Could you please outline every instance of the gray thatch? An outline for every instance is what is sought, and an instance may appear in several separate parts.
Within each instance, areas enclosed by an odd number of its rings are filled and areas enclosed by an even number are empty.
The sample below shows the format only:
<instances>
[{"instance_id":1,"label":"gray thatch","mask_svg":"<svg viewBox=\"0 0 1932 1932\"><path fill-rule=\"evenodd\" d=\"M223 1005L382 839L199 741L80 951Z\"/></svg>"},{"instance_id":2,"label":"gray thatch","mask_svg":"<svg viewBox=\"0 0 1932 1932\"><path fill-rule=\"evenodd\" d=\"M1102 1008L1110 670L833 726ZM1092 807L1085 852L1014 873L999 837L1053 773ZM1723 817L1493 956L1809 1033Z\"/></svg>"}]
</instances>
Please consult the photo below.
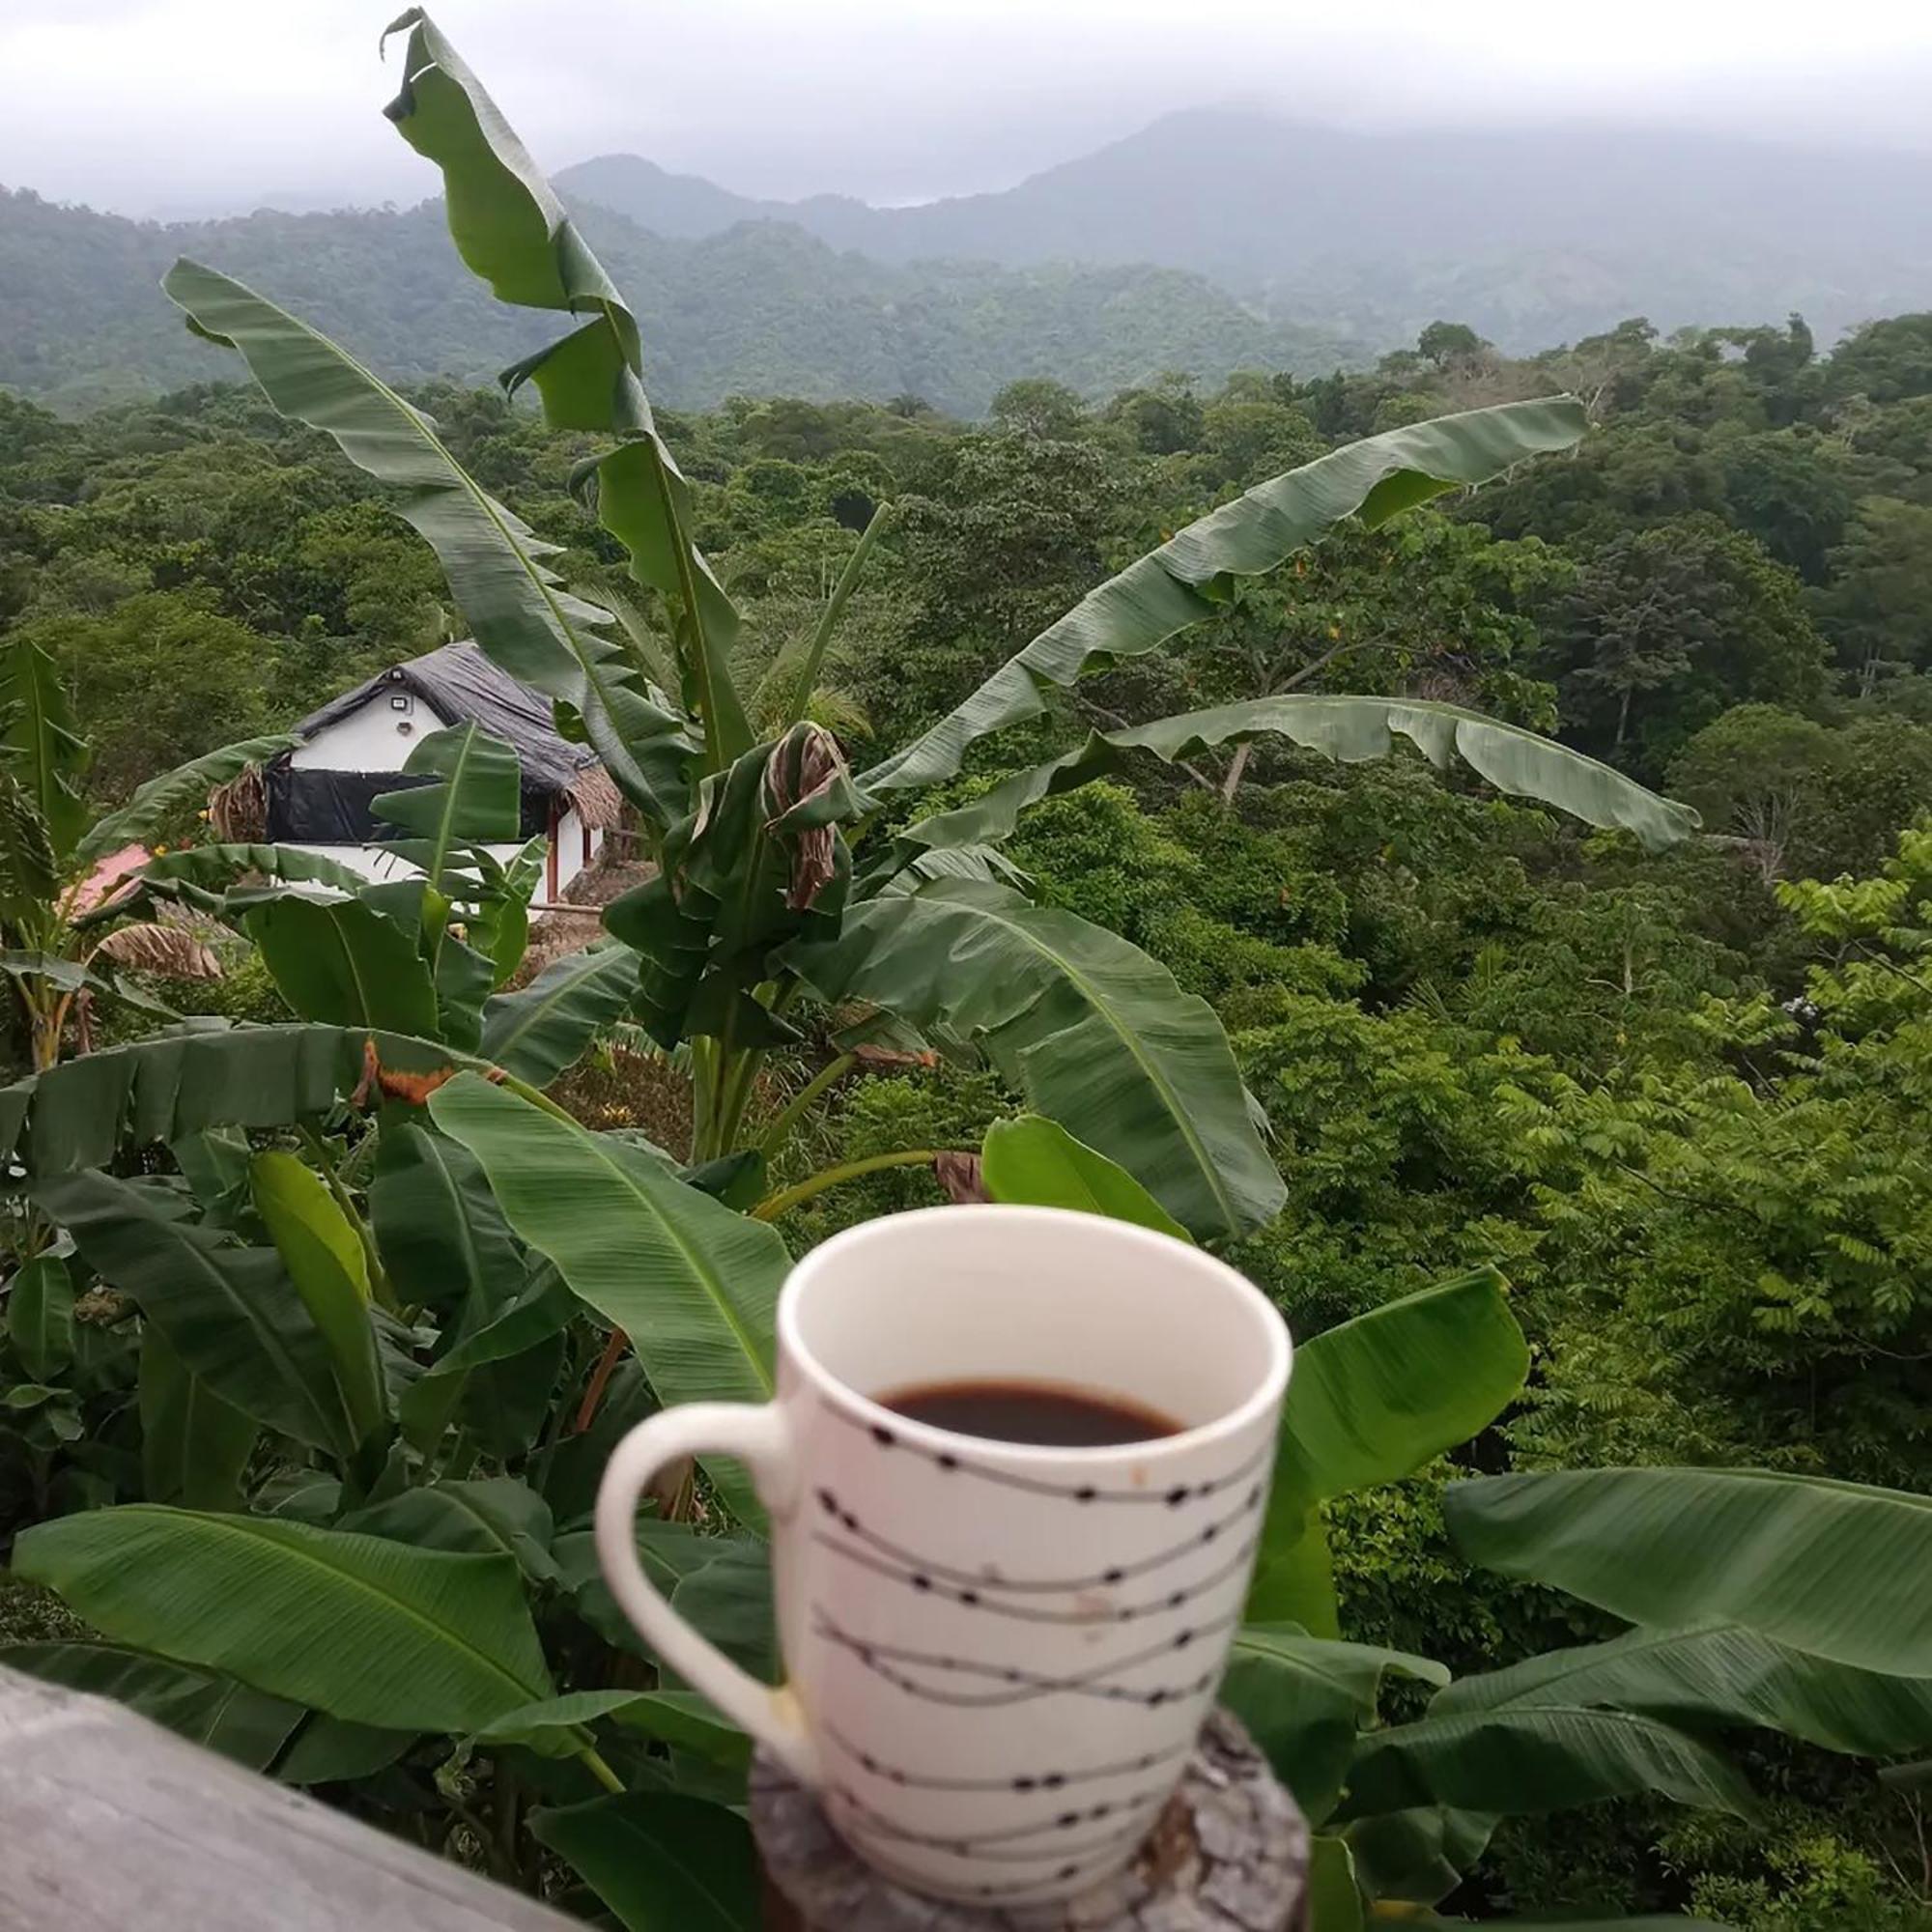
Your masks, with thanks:
<instances>
[{"instance_id":1,"label":"gray thatch","mask_svg":"<svg viewBox=\"0 0 1932 1932\"><path fill-rule=\"evenodd\" d=\"M518 751L526 788L554 794L573 792L586 771L598 765L595 753L587 746L569 743L555 729L549 701L491 662L471 640L447 643L420 657L397 665L334 697L293 727L305 739L355 712L375 696L403 690L422 699L449 724L472 721Z\"/></svg>"}]
</instances>

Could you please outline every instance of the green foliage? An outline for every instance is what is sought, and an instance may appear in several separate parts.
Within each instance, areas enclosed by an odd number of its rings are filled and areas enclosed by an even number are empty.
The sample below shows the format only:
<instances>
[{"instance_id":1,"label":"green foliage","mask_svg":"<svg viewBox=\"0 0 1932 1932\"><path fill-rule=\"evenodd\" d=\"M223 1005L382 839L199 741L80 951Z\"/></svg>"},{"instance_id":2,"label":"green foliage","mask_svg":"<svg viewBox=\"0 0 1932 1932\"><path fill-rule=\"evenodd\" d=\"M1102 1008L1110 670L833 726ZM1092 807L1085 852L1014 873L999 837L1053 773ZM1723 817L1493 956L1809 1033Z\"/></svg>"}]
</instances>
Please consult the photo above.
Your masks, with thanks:
<instances>
[{"instance_id":1,"label":"green foliage","mask_svg":"<svg viewBox=\"0 0 1932 1932\"><path fill-rule=\"evenodd\" d=\"M987 1190L1208 1237L1284 1306L1299 1350L1255 1597L1227 1689L1320 1828L1323 1922L1426 1911L1718 1913L1760 1932L1910 1924L1905 1809L1867 1760L1932 1748L1905 1546L1925 1483L1927 958L1932 952L1931 785L1911 517L1932 502L1932 427L1917 321L1874 326L1821 362L1802 323L1660 343L1642 322L1519 364L1450 322L1371 373L1148 377L1103 407L1042 378L1009 383L970 429L884 385L893 405L739 399L701 418L651 412L639 380L686 286L629 306L588 252L630 276L639 239L556 202L445 41L414 15L401 131L443 167L460 251L511 300L572 317L550 349L480 301L467 311L543 411L445 384L407 397L368 372L443 368L435 337L364 365L226 274L183 267L170 287L313 432L237 393L202 391L70 424L0 395L0 610L17 757L0 787L0 912L37 1070L0 1094L0 1129L24 1171L0 1358L0 1524L94 1631L36 1627L28 1668L106 1690L295 1783L322 1782L535 1890L567 1862L625 1924L749 1923L741 1737L655 1680L595 1574L584 1519L610 1449L655 1404L769 1392L774 1297L790 1254L867 1215L940 1199L934 1154L979 1149ZM520 978L534 867L484 849L514 835L515 763L473 731L435 733L382 808L421 876L376 885L293 850L208 842L154 858L125 902L79 915L69 882L124 839L180 838L206 785L268 752L252 738L333 688L458 629L457 610L496 660L543 689L623 783L656 876L611 907L609 940ZM680 1609L754 1665L774 1662L757 1498L725 1463L659 1495L639 1548ZM136 1037L97 943L128 916L213 945L230 973L194 1003L242 1023ZM1691 824L1636 781L1669 771L1719 836L1656 852ZM283 251L269 295L346 315ZM756 237L649 260L759 262L783 242ZM439 240L410 255L402 290L453 274ZM223 733L243 741L90 812ZM437 213L371 220L428 244ZM586 1055L611 1077L538 1092ZM967 300L979 270L923 270Z\"/></svg>"},{"instance_id":2,"label":"green foliage","mask_svg":"<svg viewBox=\"0 0 1932 1932\"><path fill-rule=\"evenodd\" d=\"M1015 372L1039 369L1088 393L1108 393L1169 358L1215 376L1242 367L1285 365L1314 371L1354 352L1342 333L1290 321L1269 322L1199 275L1143 266L1003 268L971 259L900 266L867 260L770 222L695 241L663 236L600 206L582 206L583 226L624 285L640 293L639 319L660 361L659 384L678 407L701 410L748 393L887 403L912 383L940 409L980 414ZM0 252L10 285L36 291L30 319L11 302L0 383L68 411L129 402L212 377L209 355L171 334L155 285L172 258L185 250L257 282L284 287L364 359L419 382L449 374L483 383L541 339L469 282L451 249L439 207L289 214L265 210L239 218L157 226L59 205L22 188L0 194Z\"/></svg>"},{"instance_id":3,"label":"green foliage","mask_svg":"<svg viewBox=\"0 0 1932 1932\"><path fill-rule=\"evenodd\" d=\"M1826 644L1812 623L1796 576L1772 562L1755 543L1706 514L1614 538L1598 551L1557 601L1546 628L1546 650L1574 731L1590 748L1627 757L1639 772L1661 772L1673 753L1692 732L1732 705L1747 702L1798 703L1818 697L1827 689Z\"/></svg>"}]
</instances>

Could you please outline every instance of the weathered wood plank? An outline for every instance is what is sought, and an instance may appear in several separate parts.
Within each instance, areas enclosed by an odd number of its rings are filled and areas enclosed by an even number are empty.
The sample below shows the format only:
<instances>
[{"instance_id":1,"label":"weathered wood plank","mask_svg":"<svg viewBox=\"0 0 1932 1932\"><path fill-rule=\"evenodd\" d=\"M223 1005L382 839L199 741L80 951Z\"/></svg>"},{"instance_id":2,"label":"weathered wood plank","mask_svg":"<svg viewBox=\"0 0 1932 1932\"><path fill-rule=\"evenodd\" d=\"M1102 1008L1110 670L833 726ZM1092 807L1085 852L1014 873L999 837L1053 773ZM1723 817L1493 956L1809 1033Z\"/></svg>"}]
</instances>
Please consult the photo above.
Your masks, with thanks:
<instances>
[{"instance_id":1,"label":"weathered wood plank","mask_svg":"<svg viewBox=\"0 0 1932 1932\"><path fill-rule=\"evenodd\" d=\"M0 1932L570 1932L574 1921L195 1747L118 1705L0 1669Z\"/></svg>"},{"instance_id":2,"label":"weathered wood plank","mask_svg":"<svg viewBox=\"0 0 1932 1932\"><path fill-rule=\"evenodd\" d=\"M771 1932L1287 1932L1301 1925L1310 1834L1303 1817L1236 1719L1225 1710L1212 1713L1179 1788L1128 1871L1060 1907L996 1911L936 1901L903 1889L872 1871L837 1836L815 1798L768 1758L758 1757L753 1774L751 1819L767 1877L766 1921Z\"/></svg>"}]
</instances>

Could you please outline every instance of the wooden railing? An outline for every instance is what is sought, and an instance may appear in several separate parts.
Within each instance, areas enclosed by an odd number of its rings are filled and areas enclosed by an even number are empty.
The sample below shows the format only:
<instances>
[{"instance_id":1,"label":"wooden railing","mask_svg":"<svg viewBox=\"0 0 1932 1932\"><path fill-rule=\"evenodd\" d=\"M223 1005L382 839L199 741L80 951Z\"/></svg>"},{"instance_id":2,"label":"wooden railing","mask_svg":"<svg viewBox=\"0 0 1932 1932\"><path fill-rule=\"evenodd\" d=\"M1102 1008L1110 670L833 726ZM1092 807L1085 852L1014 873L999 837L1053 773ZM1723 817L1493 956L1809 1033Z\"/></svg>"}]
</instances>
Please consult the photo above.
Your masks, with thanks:
<instances>
[{"instance_id":1,"label":"wooden railing","mask_svg":"<svg viewBox=\"0 0 1932 1932\"><path fill-rule=\"evenodd\" d=\"M584 1932L577 1922L202 1749L118 1705L0 1669L0 1932Z\"/></svg>"},{"instance_id":2,"label":"wooden railing","mask_svg":"<svg viewBox=\"0 0 1932 1932\"><path fill-rule=\"evenodd\" d=\"M118 1704L0 1669L0 1932L583 1932L582 1924L190 1744ZM1280 1932L1302 1925L1309 1834L1299 1813L1237 1724L1220 1713L1210 1721L1180 1788L1134 1865L1069 1912L1037 1916L1042 1932ZM768 1872L766 1925L778 1932L980 1932L1013 1923L1009 1917L915 1897L868 1872L830 1831L814 1800L762 1761L753 1780L752 1818Z\"/></svg>"}]
</instances>

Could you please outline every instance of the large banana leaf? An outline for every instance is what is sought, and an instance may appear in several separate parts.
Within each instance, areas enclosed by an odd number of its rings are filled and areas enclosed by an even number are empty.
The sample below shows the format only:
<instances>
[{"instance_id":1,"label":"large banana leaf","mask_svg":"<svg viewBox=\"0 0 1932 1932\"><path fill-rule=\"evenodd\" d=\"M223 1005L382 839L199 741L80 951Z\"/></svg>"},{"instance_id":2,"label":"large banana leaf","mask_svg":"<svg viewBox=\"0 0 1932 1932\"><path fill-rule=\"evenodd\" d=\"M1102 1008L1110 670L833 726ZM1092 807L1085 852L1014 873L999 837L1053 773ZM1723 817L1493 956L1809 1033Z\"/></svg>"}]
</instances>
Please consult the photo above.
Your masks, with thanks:
<instances>
[{"instance_id":1,"label":"large banana leaf","mask_svg":"<svg viewBox=\"0 0 1932 1932\"><path fill-rule=\"evenodd\" d=\"M370 1312L371 1285L367 1258L357 1235L320 1177L290 1152L268 1149L251 1160L251 1195L256 1209L327 1350L343 1407L358 1444L372 1444L384 1435L390 1415Z\"/></svg>"},{"instance_id":2,"label":"large banana leaf","mask_svg":"<svg viewBox=\"0 0 1932 1932\"><path fill-rule=\"evenodd\" d=\"M692 1797L665 1792L631 1792L566 1808L537 1811L531 1818L532 1834L565 1860L585 1880L628 1932L758 1932L762 1918L757 1865L749 1827L735 1811Z\"/></svg>"},{"instance_id":3,"label":"large banana leaf","mask_svg":"<svg viewBox=\"0 0 1932 1932\"><path fill-rule=\"evenodd\" d=\"M226 1402L258 1421L347 1461L363 1436L337 1378L327 1346L273 1250L224 1245L218 1234L174 1217L152 1194L100 1172L84 1171L40 1183L34 1194L41 1206L71 1233L81 1255L104 1281L128 1294L165 1335L186 1369Z\"/></svg>"},{"instance_id":4,"label":"large banana leaf","mask_svg":"<svg viewBox=\"0 0 1932 1932\"><path fill-rule=\"evenodd\" d=\"M469 941L493 963L492 989L502 986L516 972L528 946L529 903L543 878L549 847L548 838L541 832L528 838L507 864L500 863L484 847L472 847L469 858L480 877L482 889L469 917Z\"/></svg>"},{"instance_id":5,"label":"large banana leaf","mask_svg":"<svg viewBox=\"0 0 1932 1932\"><path fill-rule=\"evenodd\" d=\"M560 1338L580 1306L554 1267L547 1263L531 1272L521 1291L494 1317L464 1332L405 1393L399 1407L406 1431L426 1452L460 1409L480 1438L507 1457L526 1447L543 1421L563 1345Z\"/></svg>"},{"instance_id":6,"label":"large banana leaf","mask_svg":"<svg viewBox=\"0 0 1932 1932\"><path fill-rule=\"evenodd\" d=\"M0 975L21 983L43 982L70 993L85 990L116 998L138 1009L174 1022L183 1016L144 992L124 977L99 975L78 961L54 952L0 952Z\"/></svg>"},{"instance_id":7,"label":"large banana leaf","mask_svg":"<svg viewBox=\"0 0 1932 1932\"><path fill-rule=\"evenodd\" d=\"M1029 1115L994 1122L985 1132L980 1156L980 1176L987 1198L996 1203L1056 1207L1132 1222L1187 1241L1191 1236L1133 1177L1044 1117Z\"/></svg>"},{"instance_id":8,"label":"large banana leaf","mask_svg":"<svg viewBox=\"0 0 1932 1932\"><path fill-rule=\"evenodd\" d=\"M68 1688L112 1698L182 1736L257 1771L266 1770L304 1714L300 1705L252 1690L234 1679L109 1643L78 1641L0 1644L0 1665Z\"/></svg>"},{"instance_id":9,"label":"large banana leaf","mask_svg":"<svg viewBox=\"0 0 1932 1932\"><path fill-rule=\"evenodd\" d=\"M442 1025L436 985L410 931L358 898L319 900L286 895L252 906L241 921L287 1003L304 1019L434 1036Z\"/></svg>"},{"instance_id":10,"label":"large banana leaf","mask_svg":"<svg viewBox=\"0 0 1932 1932\"><path fill-rule=\"evenodd\" d=\"M311 1714L276 1766L273 1774L279 1781L298 1787L369 1778L389 1766L417 1741L419 1732L347 1722L319 1712Z\"/></svg>"},{"instance_id":11,"label":"large banana leaf","mask_svg":"<svg viewBox=\"0 0 1932 1932\"><path fill-rule=\"evenodd\" d=\"M1548 1652L1503 1670L1459 1679L1434 1700L1430 1712L1436 1717L1547 1701L1613 1706L1673 1720L1706 1720L1776 1729L1835 1751L1885 1758L1932 1745L1932 1674L1904 1678L1828 1662L1732 1623L1683 1630L1639 1629L1605 1643Z\"/></svg>"},{"instance_id":12,"label":"large banana leaf","mask_svg":"<svg viewBox=\"0 0 1932 1932\"><path fill-rule=\"evenodd\" d=\"M1538 800L1598 826L1630 830L1651 850L1671 844L1697 829L1698 815L1687 807L1658 796L1610 767L1540 735L1450 704L1407 698L1286 695L1238 702L1091 736L1082 747L1050 762L1017 773L965 806L922 821L902 836L904 848L972 847L1004 839L1028 806L1103 777L1144 751L1172 763L1208 750L1274 733L1344 763L1385 757L1401 735L1442 769L1459 759L1503 793Z\"/></svg>"},{"instance_id":13,"label":"large banana leaf","mask_svg":"<svg viewBox=\"0 0 1932 1932\"><path fill-rule=\"evenodd\" d=\"M1360 1730L1375 1723L1378 1696L1384 1677L1393 1670L1437 1687L1449 1683L1449 1671L1432 1661L1378 1647L1315 1638L1293 1625L1245 1627L1236 1637L1220 1698L1239 1717L1309 1819L1320 1825L1341 1793Z\"/></svg>"},{"instance_id":14,"label":"large banana leaf","mask_svg":"<svg viewBox=\"0 0 1932 1932\"><path fill-rule=\"evenodd\" d=\"M1380 1812L1352 1822L1345 1833L1353 1856L1357 1882L1366 1896L1430 1906L1453 1891L1486 1848L1498 1821L1493 1814L1456 1810L1444 1805Z\"/></svg>"},{"instance_id":15,"label":"large banana leaf","mask_svg":"<svg viewBox=\"0 0 1932 1932\"><path fill-rule=\"evenodd\" d=\"M1177 1219L1202 1237L1243 1233L1272 1216L1285 1197L1284 1186L1259 1135L1225 1034L1206 1002L1180 992L1168 971L1125 940L1063 910L1039 907L1007 888L972 880L945 879L850 910L837 939L787 948L784 957L825 999L869 1001L917 1025L980 1038L1003 1074L1041 1112L1135 1176Z\"/></svg>"},{"instance_id":16,"label":"large banana leaf","mask_svg":"<svg viewBox=\"0 0 1932 1932\"><path fill-rule=\"evenodd\" d=\"M348 1720L389 1727L467 1733L551 1692L550 1681L516 1563L506 1555L454 1554L268 1518L209 1515L135 1503L92 1511L32 1526L14 1545L16 1572L50 1588L106 1637L222 1671L251 1686Z\"/></svg>"},{"instance_id":17,"label":"large banana leaf","mask_svg":"<svg viewBox=\"0 0 1932 1932\"><path fill-rule=\"evenodd\" d=\"M16 1271L9 1287L7 1305L8 1330L22 1363L35 1380L45 1382L66 1366L72 1356L74 1293L67 1259L48 1252L28 1260Z\"/></svg>"},{"instance_id":18,"label":"large banana leaf","mask_svg":"<svg viewBox=\"0 0 1932 1932\"><path fill-rule=\"evenodd\" d=\"M0 645L0 752L46 834L56 860L66 865L74 855L89 820L77 781L89 762L90 747L77 730L54 660L43 648L17 635Z\"/></svg>"},{"instance_id":19,"label":"large banana leaf","mask_svg":"<svg viewBox=\"0 0 1932 1932\"><path fill-rule=\"evenodd\" d=\"M80 840L74 853L77 865L87 866L133 841L145 841L178 810L205 799L210 791L229 781L249 766L264 763L300 742L292 735L269 735L221 747L148 781L137 789L127 804L97 820Z\"/></svg>"},{"instance_id":20,"label":"large banana leaf","mask_svg":"<svg viewBox=\"0 0 1932 1932\"><path fill-rule=\"evenodd\" d=\"M249 907L266 901L274 884L313 884L351 898L368 887L367 877L340 862L290 845L229 843L181 848L153 858L108 899L75 919L82 929L128 917L151 918L157 900L181 903L235 924Z\"/></svg>"},{"instance_id":21,"label":"large banana leaf","mask_svg":"<svg viewBox=\"0 0 1932 1932\"><path fill-rule=\"evenodd\" d=\"M612 434L625 440L608 455L591 460L597 514L631 554L633 574L683 613L681 661L705 727L708 765L721 770L752 747L753 738L728 665L738 615L692 540L688 487L654 425L641 379L641 352L637 321L497 107L441 33L419 9L411 9L388 31L409 30L403 85L387 112L409 143L441 169L450 233L464 261L503 301L593 319L503 374L506 388L533 380L554 427Z\"/></svg>"},{"instance_id":22,"label":"large banana leaf","mask_svg":"<svg viewBox=\"0 0 1932 1932\"><path fill-rule=\"evenodd\" d=\"M1655 1719L1635 1713L1586 1707L1553 1699L1424 1719L1366 1735L1348 1773L1348 1793L1339 1814L1344 1820L1432 1804L1506 1815L1535 1814L1649 1791L1688 1804L1747 1815L1754 1805L1749 1787L1730 1762L1695 1737Z\"/></svg>"},{"instance_id":23,"label":"large banana leaf","mask_svg":"<svg viewBox=\"0 0 1932 1932\"><path fill-rule=\"evenodd\" d=\"M640 961L629 947L612 942L594 946L552 962L526 989L493 996L484 1006L481 1056L534 1086L546 1086L580 1057L598 1033L626 1012L637 993Z\"/></svg>"},{"instance_id":24,"label":"large banana leaf","mask_svg":"<svg viewBox=\"0 0 1932 1932\"><path fill-rule=\"evenodd\" d=\"M122 1148L173 1142L213 1126L269 1129L327 1113L363 1082L366 1051L373 1047L384 1068L426 1073L460 1059L440 1044L400 1035L321 1024L237 1028L193 1028L93 1054L0 1089L0 1153L23 1160L31 1176L44 1179L79 1168L106 1167Z\"/></svg>"},{"instance_id":25,"label":"large banana leaf","mask_svg":"<svg viewBox=\"0 0 1932 1932\"><path fill-rule=\"evenodd\" d=\"M63 870L53 849L46 826L29 793L10 771L0 764L0 919L18 926L45 919L61 893Z\"/></svg>"},{"instance_id":26,"label":"large banana leaf","mask_svg":"<svg viewBox=\"0 0 1932 1932\"><path fill-rule=\"evenodd\" d=\"M1286 1401L1273 1484L1247 1610L1252 1619L1298 1621L1323 1634L1334 1634L1336 1608L1317 1505L1326 1498L1399 1479L1490 1425L1520 1389L1529 1366L1527 1348L1496 1270L1486 1268L1383 1305L1299 1345Z\"/></svg>"},{"instance_id":27,"label":"large banana leaf","mask_svg":"<svg viewBox=\"0 0 1932 1932\"><path fill-rule=\"evenodd\" d=\"M1316 1834L1309 1847L1300 1932L1365 1932L1364 1901L1358 1888L1351 1847L1341 1837Z\"/></svg>"},{"instance_id":28,"label":"large banana leaf","mask_svg":"<svg viewBox=\"0 0 1932 1932\"><path fill-rule=\"evenodd\" d=\"M140 1424L143 1499L211 1510L241 1508L240 1481L261 1433L255 1418L222 1399L206 1380L189 1371L159 1323L150 1321L142 1334L137 1391Z\"/></svg>"},{"instance_id":29,"label":"large banana leaf","mask_svg":"<svg viewBox=\"0 0 1932 1932\"><path fill-rule=\"evenodd\" d=\"M1814 1656L1869 1670L1923 1677L1932 1665L1932 1498L1892 1491L1761 1471L1634 1468L1502 1476L1451 1485L1444 1496L1449 1527L1469 1559L1506 1575L1554 1585L1633 1623L1678 1627L1705 1619L1733 1622Z\"/></svg>"},{"instance_id":30,"label":"large banana leaf","mask_svg":"<svg viewBox=\"0 0 1932 1932\"><path fill-rule=\"evenodd\" d=\"M461 887L474 891L475 877L452 878L452 872L468 844L514 842L521 830L521 767L514 746L486 732L472 721L429 734L412 748L403 767L405 775L429 778L429 782L375 796L370 807L373 816L412 836L384 839L443 894L456 896Z\"/></svg>"},{"instance_id":31,"label":"large banana leaf","mask_svg":"<svg viewBox=\"0 0 1932 1932\"><path fill-rule=\"evenodd\" d=\"M465 1074L439 1089L429 1102L436 1124L476 1155L510 1224L527 1244L550 1258L577 1295L627 1334L655 1391L666 1405L701 1400L762 1402L773 1394L774 1308L789 1259L778 1234L681 1181L668 1164L635 1147L548 1114L479 1077ZM763 1520L754 1491L736 1463L706 1465L735 1514L753 1524Z\"/></svg>"},{"instance_id":32,"label":"large banana leaf","mask_svg":"<svg viewBox=\"0 0 1932 1932\"><path fill-rule=\"evenodd\" d=\"M550 1508L532 1489L511 1478L500 1477L411 1488L390 1498L345 1516L337 1526L344 1530L390 1538L418 1548L462 1552L508 1554L533 1581L554 1581L559 1573L549 1552L554 1525Z\"/></svg>"},{"instance_id":33,"label":"large banana leaf","mask_svg":"<svg viewBox=\"0 0 1932 1932\"><path fill-rule=\"evenodd\" d=\"M275 408L332 436L352 461L395 491L394 507L435 549L479 646L506 670L581 713L590 741L619 788L663 821L685 809L684 766L693 750L677 719L644 696L622 647L601 633L612 622L610 613L566 592L543 559L556 552L474 482L441 444L432 421L327 339L228 276L184 259L164 276L163 286L200 334L239 351Z\"/></svg>"},{"instance_id":34,"label":"large banana leaf","mask_svg":"<svg viewBox=\"0 0 1932 1932\"><path fill-rule=\"evenodd\" d=\"M403 1302L436 1310L453 1334L470 1334L499 1314L524 1291L526 1263L473 1156L455 1141L400 1119L384 1125L369 1197L371 1216L383 1264Z\"/></svg>"},{"instance_id":35,"label":"large banana leaf","mask_svg":"<svg viewBox=\"0 0 1932 1932\"><path fill-rule=\"evenodd\" d=\"M913 744L863 775L860 785L869 794L932 784L956 775L967 748L990 733L1043 713L1051 691L1071 687L1081 676L1156 648L1175 633L1211 615L1231 600L1234 579L1264 574L1351 514L1370 526L1447 490L1485 481L1529 456L1573 445L1587 428L1585 411L1575 399L1557 398L1503 405L1409 426L1355 442L1265 482L1210 512L1087 595Z\"/></svg>"},{"instance_id":36,"label":"large banana leaf","mask_svg":"<svg viewBox=\"0 0 1932 1932\"><path fill-rule=\"evenodd\" d=\"M744 1770L752 1755L753 1740L694 1692L662 1690L642 1691L622 1689L571 1692L508 1715L479 1733L478 1742L523 1743L546 1755L563 1754L585 1723L606 1718L727 1770Z\"/></svg>"}]
</instances>

